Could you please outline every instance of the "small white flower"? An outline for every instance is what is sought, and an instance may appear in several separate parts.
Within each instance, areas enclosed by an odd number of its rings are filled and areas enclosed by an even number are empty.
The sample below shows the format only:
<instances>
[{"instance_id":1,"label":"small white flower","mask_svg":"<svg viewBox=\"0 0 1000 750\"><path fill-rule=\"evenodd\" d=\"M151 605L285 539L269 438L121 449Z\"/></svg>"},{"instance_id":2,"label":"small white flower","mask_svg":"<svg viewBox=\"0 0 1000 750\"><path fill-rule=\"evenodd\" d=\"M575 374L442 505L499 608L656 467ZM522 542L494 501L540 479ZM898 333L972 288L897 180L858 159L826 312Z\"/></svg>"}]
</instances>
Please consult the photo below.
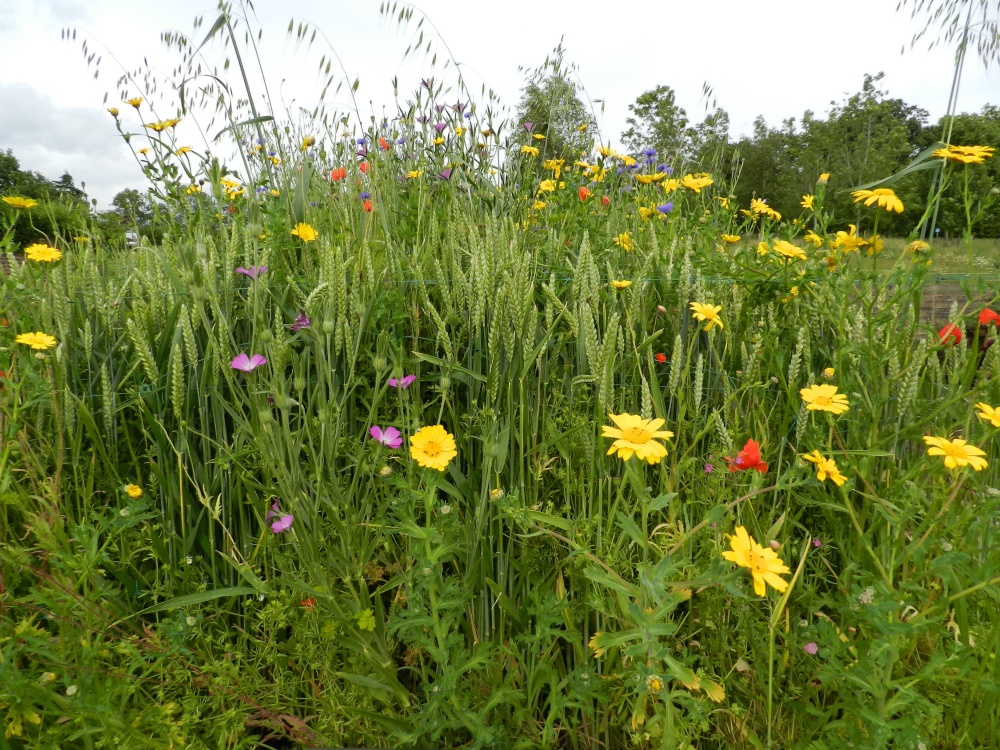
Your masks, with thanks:
<instances>
[{"instance_id":1,"label":"small white flower","mask_svg":"<svg viewBox=\"0 0 1000 750\"><path fill-rule=\"evenodd\" d=\"M66 696L70 697L74 695L78 692L78 687L75 685L71 685L67 687L65 692Z\"/></svg>"},{"instance_id":2,"label":"small white flower","mask_svg":"<svg viewBox=\"0 0 1000 750\"><path fill-rule=\"evenodd\" d=\"M942 550L947 553L953 551L953 545L949 541L945 540L941 540L940 545Z\"/></svg>"},{"instance_id":3,"label":"small white flower","mask_svg":"<svg viewBox=\"0 0 1000 750\"><path fill-rule=\"evenodd\" d=\"M188 565L192 565L193 563L193 557L191 556L187 556L186 559L186 564Z\"/></svg>"},{"instance_id":4,"label":"small white flower","mask_svg":"<svg viewBox=\"0 0 1000 750\"><path fill-rule=\"evenodd\" d=\"M185 621L186 623L189 627L193 627L197 624L197 620L196 617L192 616L187 616Z\"/></svg>"},{"instance_id":5,"label":"small white flower","mask_svg":"<svg viewBox=\"0 0 1000 750\"><path fill-rule=\"evenodd\" d=\"M442 506L441 505L440 512L442 515L449 515L452 509L450 505L446 504Z\"/></svg>"},{"instance_id":6,"label":"small white flower","mask_svg":"<svg viewBox=\"0 0 1000 750\"><path fill-rule=\"evenodd\" d=\"M128 517L130 514L130 510L127 508L123 508L119 511L119 515L124 518L124 517Z\"/></svg>"}]
</instances>

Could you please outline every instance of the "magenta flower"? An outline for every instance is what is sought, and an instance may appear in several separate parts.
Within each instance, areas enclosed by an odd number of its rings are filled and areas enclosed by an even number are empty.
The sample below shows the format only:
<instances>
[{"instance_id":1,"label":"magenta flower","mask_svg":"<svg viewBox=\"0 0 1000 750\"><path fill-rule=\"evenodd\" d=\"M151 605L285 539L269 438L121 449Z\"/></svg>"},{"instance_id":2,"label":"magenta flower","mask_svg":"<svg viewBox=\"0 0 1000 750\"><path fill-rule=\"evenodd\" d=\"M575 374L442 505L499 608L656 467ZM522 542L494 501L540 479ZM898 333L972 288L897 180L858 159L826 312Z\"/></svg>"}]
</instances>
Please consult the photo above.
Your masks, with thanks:
<instances>
[{"instance_id":1,"label":"magenta flower","mask_svg":"<svg viewBox=\"0 0 1000 750\"><path fill-rule=\"evenodd\" d=\"M252 279L256 279L268 270L268 266L252 266L249 268L237 267L236 273L245 275Z\"/></svg>"},{"instance_id":2,"label":"magenta flower","mask_svg":"<svg viewBox=\"0 0 1000 750\"><path fill-rule=\"evenodd\" d=\"M447 123L439 122L441 123L436 123L435 122L434 127L440 135L447 127Z\"/></svg>"},{"instance_id":3,"label":"magenta flower","mask_svg":"<svg viewBox=\"0 0 1000 750\"><path fill-rule=\"evenodd\" d=\"M398 429L391 426L383 429L374 424L369 431L370 435L381 444L394 450L399 448L402 443L402 438Z\"/></svg>"},{"instance_id":4,"label":"magenta flower","mask_svg":"<svg viewBox=\"0 0 1000 750\"><path fill-rule=\"evenodd\" d=\"M407 375L400 379L392 378L388 379L388 385L392 387L406 389L416 380L416 375Z\"/></svg>"},{"instance_id":5,"label":"magenta flower","mask_svg":"<svg viewBox=\"0 0 1000 750\"><path fill-rule=\"evenodd\" d=\"M530 121L526 121L522 123L522 124L526 131L529 132L531 131L533 127L533 123Z\"/></svg>"},{"instance_id":6,"label":"magenta flower","mask_svg":"<svg viewBox=\"0 0 1000 750\"><path fill-rule=\"evenodd\" d=\"M714 468L713 464L709 463L705 463L704 466L704 472L707 474L711 474Z\"/></svg>"},{"instance_id":7,"label":"magenta flower","mask_svg":"<svg viewBox=\"0 0 1000 750\"><path fill-rule=\"evenodd\" d=\"M818 645L814 642L809 642L803 646L804 652L811 656L815 656L818 652Z\"/></svg>"},{"instance_id":8,"label":"magenta flower","mask_svg":"<svg viewBox=\"0 0 1000 750\"><path fill-rule=\"evenodd\" d=\"M445 169L439 173L439 177L444 180L449 180L453 171L450 167Z\"/></svg>"},{"instance_id":9,"label":"magenta flower","mask_svg":"<svg viewBox=\"0 0 1000 750\"><path fill-rule=\"evenodd\" d=\"M304 311L298 316L297 316L294 323L290 327L290 331L293 332L310 327L311 321Z\"/></svg>"},{"instance_id":10,"label":"magenta flower","mask_svg":"<svg viewBox=\"0 0 1000 750\"><path fill-rule=\"evenodd\" d=\"M279 502L275 501L272 506L272 509L267 512L266 517L266 521L270 521L272 518L275 519L270 525L271 530L276 534L288 531L291 527L294 520L294 516L290 514L282 514L279 506Z\"/></svg>"},{"instance_id":11,"label":"magenta flower","mask_svg":"<svg viewBox=\"0 0 1000 750\"><path fill-rule=\"evenodd\" d=\"M245 353L240 353L231 361L231 368L237 370L248 373L267 362L266 358L262 355L256 354L249 356Z\"/></svg>"}]
</instances>

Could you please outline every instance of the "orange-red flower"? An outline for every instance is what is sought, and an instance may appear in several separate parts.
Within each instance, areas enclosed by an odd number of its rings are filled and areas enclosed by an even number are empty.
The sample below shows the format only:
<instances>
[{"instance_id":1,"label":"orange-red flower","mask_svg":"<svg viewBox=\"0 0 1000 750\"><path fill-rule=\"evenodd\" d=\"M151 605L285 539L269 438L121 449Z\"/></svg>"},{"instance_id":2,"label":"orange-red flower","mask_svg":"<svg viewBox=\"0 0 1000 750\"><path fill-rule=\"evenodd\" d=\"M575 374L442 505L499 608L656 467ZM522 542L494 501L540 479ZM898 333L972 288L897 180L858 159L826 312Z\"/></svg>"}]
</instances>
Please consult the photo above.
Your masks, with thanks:
<instances>
[{"instance_id":1,"label":"orange-red flower","mask_svg":"<svg viewBox=\"0 0 1000 750\"><path fill-rule=\"evenodd\" d=\"M371 165L367 162L361 162L359 166L360 170L363 174L368 174Z\"/></svg>"},{"instance_id":2,"label":"orange-red flower","mask_svg":"<svg viewBox=\"0 0 1000 750\"><path fill-rule=\"evenodd\" d=\"M585 186L581 186L578 191L579 196L581 201L585 201L592 195L592 191Z\"/></svg>"},{"instance_id":3,"label":"orange-red flower","mask_svg":"<svg viewBox=\"0 0 1000 750\"><path fill-rule=\"evenodd\" d=\"M364 211L369 213L373 211L373 205L371 199L364 199L362 206Z\"/></svg>"},{"instance_id":4,"label":"orange-red flower","mask_svg":"<svg viewBox=\"0 0 1000 750\"><path fill-rule=\"evenodd\" d=\"M379 146L384 150L390 150L391 146L384 138L380 137L378 140Z\"/></svg>"},{"instance_id":5,"label":"orange-red flower","mask_svg":"<svg viewBox=\"0 0 1000 750\"><path fill-rule=\"evenodd\" d=\"M982 325L997 325L1000 321L1000 316L990 308L985 308L979 315L979 323Z\"/></svg>"},{"instance_id":6,"label":"orange-red flower","mask_svg":"<svg viewBox=\"0 0 1000 750\"><path fill-rule=\"evenodd\" d=\"M346 179L347 175L347 171L345 167L340 167L332 170L330 174L330 179L335 182Z\"/></svg>"},{"instance_id":7,"label":"orange-red flower","mask_svg":"<svg viewBox=\"0 0 1000 750\"><path fill-rule=\"evenodd\" d=\"M663 352L655 354L654 359L659 363L665 363L667 358Z\"/></svg>"},{"instance_id":8,"label":"orange-red flower","mask_svg":"<svg viewBox=\"0 0 1000 750\"><path fill-rule=\"evenodd\" d=\"M606 195L605 194L602 198L602 205L605 207L609 206L610 202L610 198Z\"/></svg>"},{"instance_id":9,"label":"orange-red flower","mask_svg":"<svg viewBox=\"0 0 1000 750\"><path fill-rule=\"evenodd\" d=\"M759 444L750 438L734 459L724 457L731 472L753 470L763 474L768 471L768 463L761 461Z\"/></svg>"},{"instance_id":10,"label":"orange-red flower","mask_svg":"<svg viewBox=\"0 0 1000 750\"><path fill-rule=\"evenodd\" d=\"M962 339L962 331L955 323L948 323L938 331L939 344L958 344Z\"/></svg>"}]
</instances>

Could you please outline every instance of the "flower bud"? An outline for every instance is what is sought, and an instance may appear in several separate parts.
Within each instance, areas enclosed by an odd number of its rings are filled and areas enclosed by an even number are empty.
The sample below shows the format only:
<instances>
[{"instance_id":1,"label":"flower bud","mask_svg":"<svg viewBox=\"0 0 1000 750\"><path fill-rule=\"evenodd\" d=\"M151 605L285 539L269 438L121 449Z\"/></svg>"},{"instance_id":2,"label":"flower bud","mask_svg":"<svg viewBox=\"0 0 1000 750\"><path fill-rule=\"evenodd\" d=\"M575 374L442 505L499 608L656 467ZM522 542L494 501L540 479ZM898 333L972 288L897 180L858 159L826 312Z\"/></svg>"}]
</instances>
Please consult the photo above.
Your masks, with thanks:
<instances>
[{"instance_id":1,"label":"flower bud","mask_svg":"<svg viewBox=\"0 0 1000 750\"><path fill-rule=\"evenodd\" d=\"M335 320L328 318L323 321L322 325L322 329L323 333L329 335L334 333L335 327Z\"/></svg>"},{"instance_id":2,"label":"flower bud","mask_svg":"<svg viewBox=\"0 0 1000 750\"><path fill-rule=\"evenodd\" d=\"M771 540L769 543L770 548L775 551L779 551L782 546L777 540Z\"/></svg>"}]
</instances>

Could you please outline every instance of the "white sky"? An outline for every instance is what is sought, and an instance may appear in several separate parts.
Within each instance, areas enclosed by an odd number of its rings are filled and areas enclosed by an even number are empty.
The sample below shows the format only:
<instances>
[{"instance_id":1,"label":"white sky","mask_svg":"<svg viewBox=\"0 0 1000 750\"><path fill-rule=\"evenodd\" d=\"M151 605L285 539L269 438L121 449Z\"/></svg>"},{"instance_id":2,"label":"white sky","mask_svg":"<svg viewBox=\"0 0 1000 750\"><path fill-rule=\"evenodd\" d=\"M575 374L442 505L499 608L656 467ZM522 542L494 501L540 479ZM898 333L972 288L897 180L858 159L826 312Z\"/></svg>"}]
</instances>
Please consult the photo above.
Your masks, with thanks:
<instances>
[{"instance_id":1,"label":"white sky","mask_svg":"<svg viewBox=\"0 0 1000 750\"><path fill-rule=\"evenodd\" d=\"M630 0L614 3L585 0L509 0L505 2L422 0L419 5L439 31L475 92L483 82L513 110L527 69L539 65L563 37L568 61L578 64L578 76L591 98L605 101L598 119L604 139L616 142L636 96L662 83L671 86L693 122L704 114L703 83L712 86L717 104L729 112L733 137L749 132L758 114L773 126L808 109L824 115L832 102L861 89L864 73L887 73L881 85L890 95L927 109L933 122L945 112L954 56L948 49L908 48L916 25L896 10L897 0ZM0 149L12 148L23 166L53 179L68 170L103 207L123 187L145 188L145 180L103 108L103 94L128 117L132 108L118 104L115 81L124 68L135 70L145 59L164 74L180 61L160 43L160 31L172 29L190 33L195 15L206 15L202 36L215 18L213 0L29 0L0 2ZM273 94L311 108L322 87L316 72L319 56L329 50L319 39L310 54L286 39L290 19L310 21L327 36L351 77L361 77L358 101L393 116L395 109L390 80L398 75L402 100L431 72L429 59L414 58L404 63L403 53L413 34L380 17L378 0L256 0L255 6L264 34L262 56ZM1000 71L995 64L989 74L976 58L967 60L958 111L979 111L985 103L1000 103ZM102 59L100 79L95 81L79 50L84 38ZM202 142L190 121L177 128L182 140ZM64 27L78 28L76 43L59 40ZM217 44L206 56L219 63L225 55Z\"/></svg>"}]
</instances>

